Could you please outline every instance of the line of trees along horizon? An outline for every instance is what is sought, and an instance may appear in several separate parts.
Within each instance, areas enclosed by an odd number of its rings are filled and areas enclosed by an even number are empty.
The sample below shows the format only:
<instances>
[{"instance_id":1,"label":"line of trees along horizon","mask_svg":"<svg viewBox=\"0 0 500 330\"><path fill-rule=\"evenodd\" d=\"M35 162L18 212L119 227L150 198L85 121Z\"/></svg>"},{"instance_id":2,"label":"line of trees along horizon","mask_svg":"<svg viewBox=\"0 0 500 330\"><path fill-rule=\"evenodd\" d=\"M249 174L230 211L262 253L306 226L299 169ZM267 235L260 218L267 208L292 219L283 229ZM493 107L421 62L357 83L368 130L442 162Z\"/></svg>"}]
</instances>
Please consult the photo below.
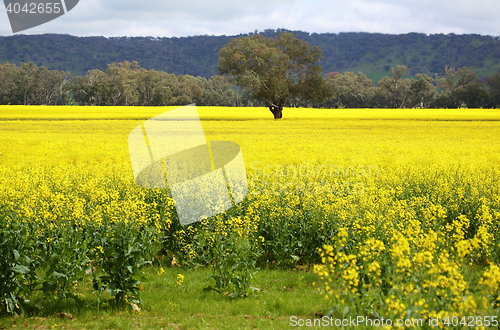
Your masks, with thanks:
<instances>
[{"instance_id":1,"label":"line of trees along horizon","mask_svg":"<svg viewBox=\"0 0 500 330\"><path fill-rule=\"evenodd\" d=\"M50 70L30 62L18 66L8 63L0 64L0 105L78 105L101 106L155 106L184 105L194 103L200 106L267 106L263 100L252 99L250 93L244 89L229 84L223 76L215 75L209 78L170 74L165 72L140 68L138 62L110 63L105 71L96 69L90 70L83 76L72 76L66 71ZM321 103L292 98L287 101L284 107L348 108L500 108L500 72L491 75L484 81L466 67L457 69L445 67L443 76L430 77L424 74L417 73L413 78L403 78L407 70L405 66L398 65L394 68L390 68L390 76L383 77L376 85L363 74L330 72L325 75L332 89L334 96Z\"/></svg>"}]
</instances>

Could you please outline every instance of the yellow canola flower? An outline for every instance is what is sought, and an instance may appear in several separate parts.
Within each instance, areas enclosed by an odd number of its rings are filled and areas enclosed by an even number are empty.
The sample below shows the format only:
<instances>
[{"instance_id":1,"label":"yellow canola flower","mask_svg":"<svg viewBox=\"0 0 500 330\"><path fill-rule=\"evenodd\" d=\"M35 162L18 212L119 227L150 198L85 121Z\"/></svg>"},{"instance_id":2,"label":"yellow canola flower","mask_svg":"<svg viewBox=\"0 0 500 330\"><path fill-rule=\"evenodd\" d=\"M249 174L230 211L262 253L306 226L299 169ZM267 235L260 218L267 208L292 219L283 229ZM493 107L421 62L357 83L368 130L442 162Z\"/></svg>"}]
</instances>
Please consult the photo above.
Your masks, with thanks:
<instances>
[{"instance_id":1,"label":"yellow canola flower","mask_svg":"<svg viewBox=\"0 0 500 330\"><path fill-rule=\"evenodd\" d=\"M483 274L481 279L479 283L482 284L486 285L487 287L493 291L496 291L500 289L500 267L494 264L491 264L489 268Z\"/></svg>"},{"instance_id":2,"label":"yellow canola flower","mask_svg":"<svg viewBox=\"0 0 500 330\"><path fill-rule=\"evenodd\" d=\"M185 277L181 274L178 274L177 277L177 282L175 283L179 286L182 285L183 282Z\"/></svg>"}]
</instances>

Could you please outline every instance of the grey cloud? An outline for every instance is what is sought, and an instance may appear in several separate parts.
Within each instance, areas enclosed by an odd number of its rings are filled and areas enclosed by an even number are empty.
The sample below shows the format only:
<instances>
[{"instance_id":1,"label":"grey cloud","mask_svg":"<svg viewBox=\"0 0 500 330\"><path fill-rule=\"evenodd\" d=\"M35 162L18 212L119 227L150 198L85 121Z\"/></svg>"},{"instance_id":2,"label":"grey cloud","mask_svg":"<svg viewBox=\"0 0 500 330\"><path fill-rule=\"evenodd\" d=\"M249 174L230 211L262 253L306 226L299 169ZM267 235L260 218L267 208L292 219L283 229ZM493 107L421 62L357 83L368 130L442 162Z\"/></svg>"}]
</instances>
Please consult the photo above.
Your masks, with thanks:
<instances>
[{"instance_id":1,"label":"grey cloud","mask_svg":"<svg viewBox=\"0 0 500 330\"><path fill-rule=\"evenodd\" d=\"M355 31L389 33L421 32L426 33L470 33L487 34L496 36L500 35L500 25L497 18L500 14L500 1L494 0L359 0L348 1L314 0L227 0L205 1L197 0L177 1L81 0L78 6L68 14L51 22L34 29L25 31L25 33L66 33L75 35L134 36L159 36L218 35L231 35L272 28L281 28L311 32L344 32ZM10 35L10 27L1 16L6 14L0 12L0 33Z\"/></svg>"}]
</instances>

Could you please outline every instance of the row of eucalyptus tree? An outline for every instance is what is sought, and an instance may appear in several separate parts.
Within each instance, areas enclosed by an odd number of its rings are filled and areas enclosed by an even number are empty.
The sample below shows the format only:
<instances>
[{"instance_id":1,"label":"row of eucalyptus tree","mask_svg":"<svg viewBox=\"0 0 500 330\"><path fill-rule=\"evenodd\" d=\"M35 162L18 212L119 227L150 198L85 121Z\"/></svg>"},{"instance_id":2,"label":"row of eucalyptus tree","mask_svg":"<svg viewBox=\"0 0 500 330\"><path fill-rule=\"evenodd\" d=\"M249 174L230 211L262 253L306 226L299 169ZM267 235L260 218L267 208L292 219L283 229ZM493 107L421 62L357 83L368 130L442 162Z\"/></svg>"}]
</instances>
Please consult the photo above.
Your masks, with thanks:
<instances>
[{"instance_id":1,"label":"row of eucalyptus tree","mask_svg":"<svg viewBox=\"0 0 500 330\"><path fill-rule=\"evenodd\" d=\"M17 66L7 63L0 65L0 104L37 105L67 104L72 105L116 106L121 105L158 106L195 104L210 106L266 106L266 100L257 97L243 87L230 84L225 77L217 75L209 78L170 74L165 72L140 68L137 62L125 62L109 64L106 70L89 70L85 76L70 76L69 72L45 69L30 62ZM309 101L299 97L290 96L283 106L294 107L355 108L417 108L500 107L500 73L492 74L484 81L466 67L455 69L445 67L445 75L430 77L424 74L417 74L411 78L404 78L407 68L399 65L390 69L390 75L379 80L377 85L363 73L356 74L351 72L326 74L326 85L331 91L328 98L321 102Z\"/></svg>"}]
</instances>

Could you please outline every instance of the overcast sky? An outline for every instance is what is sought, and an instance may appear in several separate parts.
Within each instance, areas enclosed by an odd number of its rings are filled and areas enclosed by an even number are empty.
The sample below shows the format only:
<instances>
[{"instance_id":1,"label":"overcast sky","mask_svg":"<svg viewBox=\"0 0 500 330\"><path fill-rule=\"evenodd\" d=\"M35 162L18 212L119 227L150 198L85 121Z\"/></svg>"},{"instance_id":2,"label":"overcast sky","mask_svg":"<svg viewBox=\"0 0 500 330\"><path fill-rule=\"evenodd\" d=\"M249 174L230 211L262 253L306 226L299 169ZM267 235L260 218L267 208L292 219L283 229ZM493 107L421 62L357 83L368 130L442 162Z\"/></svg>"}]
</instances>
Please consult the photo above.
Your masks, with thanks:
<instances>
[{"instance_id":1,"label":"overcast sky","mask_svg":"<svg viewBox=\"0 0 500 330\"><path fill-rule=\"evenodd\" d=\"M43 25L21 32L23 34L58 33L80 36L133 36L176 37L199 35L230 35L281 28L319 33L328 32L373 32L397 34L410 32L467 34L471 33L496 36L500 36L500 0L329 0L178 0L174 1L130 0L81 0L76 7L65 15ZM0 35L13 35L4 6L0 11Z\"/></svg>"}]
</instances>

